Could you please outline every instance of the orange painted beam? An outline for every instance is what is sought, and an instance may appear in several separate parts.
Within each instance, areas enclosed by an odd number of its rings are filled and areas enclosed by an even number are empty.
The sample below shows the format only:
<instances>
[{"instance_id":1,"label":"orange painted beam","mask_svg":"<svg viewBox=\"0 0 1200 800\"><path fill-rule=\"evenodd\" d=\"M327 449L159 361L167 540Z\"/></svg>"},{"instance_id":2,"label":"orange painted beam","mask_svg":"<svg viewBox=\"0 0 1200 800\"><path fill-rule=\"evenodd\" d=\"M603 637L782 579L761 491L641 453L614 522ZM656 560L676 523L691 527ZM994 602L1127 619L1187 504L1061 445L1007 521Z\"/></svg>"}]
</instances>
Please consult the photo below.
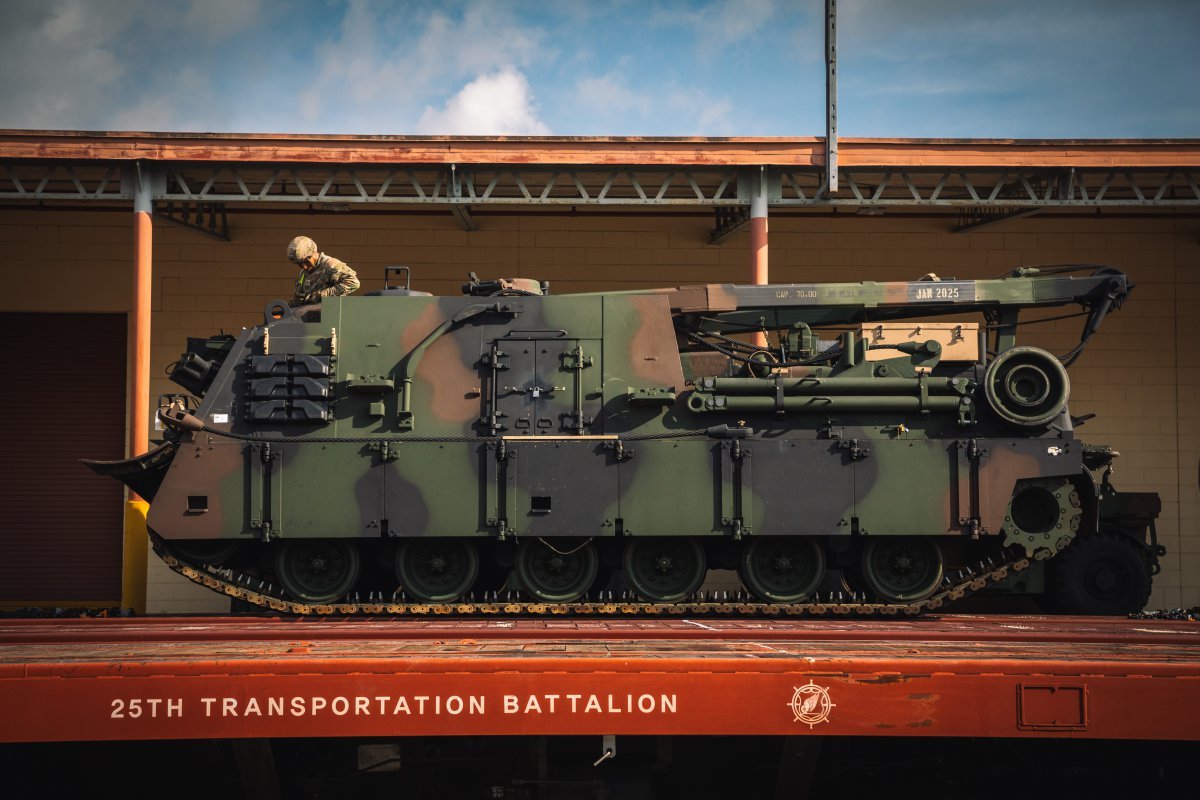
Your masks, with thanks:
<instances>
[{"instance_id":1,"label":"orange painted beam","mask_svg":"<svg viewBox=\"0 0 1200 800\"><path fill-rule=\"evenodd\" d=\"M200 162L407 164L703 166L755 166L812 167L824 164L824 142L816 137L434 137L273 134L219 134L0 130L0 159L33 159L119 161L136 159ZM1076 140L839 138L841 167L965 167L1192 168L1200 166L1200 139Z\"/></svg>"}]
</instances>

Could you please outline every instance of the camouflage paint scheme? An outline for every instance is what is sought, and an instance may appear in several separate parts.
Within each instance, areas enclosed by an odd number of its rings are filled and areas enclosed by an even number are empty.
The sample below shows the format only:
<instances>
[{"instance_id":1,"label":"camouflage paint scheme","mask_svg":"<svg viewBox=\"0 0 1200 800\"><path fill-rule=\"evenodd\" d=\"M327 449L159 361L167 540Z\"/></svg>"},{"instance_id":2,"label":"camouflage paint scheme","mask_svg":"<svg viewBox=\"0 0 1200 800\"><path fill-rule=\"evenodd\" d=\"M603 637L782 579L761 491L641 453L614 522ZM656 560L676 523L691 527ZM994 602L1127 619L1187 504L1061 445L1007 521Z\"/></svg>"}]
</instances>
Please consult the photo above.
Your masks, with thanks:
<instances>
[{"instance_id":1,"label":"camouflage paint scheme","mask_svg":"<svg viewBox=\"0 0 1200 800\"><path fill-rule=\"evenodd\" d=\"M1023 428L1003 422L983 402L984 364L941 364L927 352L877 361L785 368L777 376L825 381L835 410L838 379L877 380L883 364L891 381L905 380L907 408L889 408L879 397L898 393L855 390L845 412L778 411L772 375L746 394L764 409L731 411L702 407L719 393L702 389L704 379L745 375L739 364L718 353L688 351L675 323L708 332L764 325L767 330L983 312L995 328L994 351L1014 346L1016 313L1023 308L1079 303L1092 310L1092 327L1129 292L1123 274L1105 270L1090 276L1015 276L1001 280L748 286L714 285L645 291L552 296L436 297L400 293L331 298L241 333L195 414L215 430L276 441L250 442L199 432L185 432L150 509L149 526L166 539L353 537L536 537L874 535L999 536L1017 481L1060 476L1080 487L1086 505L1096 499L1065 405L1049 425ZM264 354L322 356L329 365L328 418L299 422L250 419L251 359ZM917 364L933 365L933 376L960 378L965 389L939 397L943 405L922 413ZM745 438L683 434L722 425L749 429ZM964 419L962 398L979 401Z\"/></svg>"}]
</instances>

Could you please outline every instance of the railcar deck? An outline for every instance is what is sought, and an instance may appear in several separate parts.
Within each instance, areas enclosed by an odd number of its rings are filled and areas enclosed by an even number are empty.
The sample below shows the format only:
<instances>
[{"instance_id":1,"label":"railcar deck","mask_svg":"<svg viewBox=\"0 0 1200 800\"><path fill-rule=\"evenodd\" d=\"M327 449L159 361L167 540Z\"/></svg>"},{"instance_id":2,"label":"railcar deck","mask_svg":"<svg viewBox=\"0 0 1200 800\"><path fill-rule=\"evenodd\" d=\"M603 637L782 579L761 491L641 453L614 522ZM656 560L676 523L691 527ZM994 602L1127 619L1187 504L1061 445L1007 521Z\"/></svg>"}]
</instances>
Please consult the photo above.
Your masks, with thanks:
<instances>
[{"instance_id":1,"label":"railcar deck","mask_svg":"<svg viewBox=\"0 0 1200 800\"><path fill-rule=\"evenodd\" d=\"M171 617L0 621L0 742L292 737L457 735L802 735L1037 737L1200 740L1200 625L1189 622L1087 618L946 615L907 619L368 619L249 617Z\"/></svg>"}]
</instances>

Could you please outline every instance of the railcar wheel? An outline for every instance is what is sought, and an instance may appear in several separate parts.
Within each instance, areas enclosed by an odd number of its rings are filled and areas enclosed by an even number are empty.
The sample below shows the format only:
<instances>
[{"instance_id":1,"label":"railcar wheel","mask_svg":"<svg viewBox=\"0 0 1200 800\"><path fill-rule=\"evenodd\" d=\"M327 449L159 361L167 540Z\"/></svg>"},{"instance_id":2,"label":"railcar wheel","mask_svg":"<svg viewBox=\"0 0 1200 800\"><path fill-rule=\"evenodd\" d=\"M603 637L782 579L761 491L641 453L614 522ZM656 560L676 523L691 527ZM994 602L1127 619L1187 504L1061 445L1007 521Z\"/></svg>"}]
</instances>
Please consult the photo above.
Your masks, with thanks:
<instances>
[{"instance_id":1,"label":"railcar wheel","mask_svg":"<svg viewBox=\"0 0 1200 800\"><path fill-rule=\"evenodd\" d=\"M547 540L541 538L523 541L518 549L515 562L515 571L523 588L541 602L566 603L579 599L590 589L597 576L599 561L596 549L590 540L582 542L570 539Z\"/></svg>"},{"instance_id":2,"label":"railcar wheel","mask_svg":"<svg viewBox=\"0 0 1200 800\"><path fill-rule=\"evenodd\" d=\"M933 594L942 581L944 570L941 549L931 537L881 537L870 538L863 551L861 562L862 577L868 591L884 602L905 603L923 600Z\"/></svg>"},{"instance_id":3,"label":"railcar wheel","mask_svg":"<svg viewBox=\"0 0 1200 800\"><path fill-rule=\"evenodd\" d=\"M237 540L217 539L207 539L205 540L168 540L168 547L178 556L194 564L220 566L233 558L240 548L242 542Z\"/></svg>"},{"instance_id":4,"label":"railcar wheel","mask_svg":"<svg viewBox=\"0 0 1200 800\"><path fill-rule=\"evenodd\" d=\"M356 584L360 571L360 558L358 550L354 543L344 540L313 540L290 540L281 544L276 552L274 565L276 574L287 593L297 600L310 603L331 603L343 597Z\"/></svg>"},{"instance_id":5,"label":"railcar wheel","mask_svg":"<svg viewBox=\"0 0 1200 800\"><path fill-rule=\"evenodd\" d=\"M744 585L758 598L769 603L794 603L811 596L820 586L825 574L825 561L823 549L812 537L764 537L754 539L745 546L739 564L738 571Z\"/></svg>"},{"instance_id":6,"label":"railcar wheel","mask_svg":"<svg viewBox=\"0 0 1200 800\"><path fill-rule=\"evenodd\" d=\"M658 603L669 603L683 600L698 590L705 578L707 566L704 552L698 543L691 539L680 537L672 538L634 539L626 545L624 557L624 568L628 582L641 597L648 601Z\"/></svg>"},{"instance_id":7,"label":"railcar wheel","mask_svg":"<svg viewBox=\"0 0 1200 800\"><path fill-rule=\"evenodd\" d=\"M1128 536L1114 532L1103 532L1098 535L1078 537L1058 555L1047 563L1048 592L1055 610L1067 613L1089 615L1124 615L1142 610L1149 599L1152 583L1149 562L1142 548Z\"/></svg>"},{"instance_id":8,"label":"railcar wheel","mask_svg":"<svg viewBox=\"0 0 1200 800\"><path fill-rule=\"evenodd\" d=\"M473 586L479 574L479 560L474 541L451 538L408 539L397 549L394 562L395 574L409 599L429 603L452 602L460 598Z\"/></svg>"}]
</instances>

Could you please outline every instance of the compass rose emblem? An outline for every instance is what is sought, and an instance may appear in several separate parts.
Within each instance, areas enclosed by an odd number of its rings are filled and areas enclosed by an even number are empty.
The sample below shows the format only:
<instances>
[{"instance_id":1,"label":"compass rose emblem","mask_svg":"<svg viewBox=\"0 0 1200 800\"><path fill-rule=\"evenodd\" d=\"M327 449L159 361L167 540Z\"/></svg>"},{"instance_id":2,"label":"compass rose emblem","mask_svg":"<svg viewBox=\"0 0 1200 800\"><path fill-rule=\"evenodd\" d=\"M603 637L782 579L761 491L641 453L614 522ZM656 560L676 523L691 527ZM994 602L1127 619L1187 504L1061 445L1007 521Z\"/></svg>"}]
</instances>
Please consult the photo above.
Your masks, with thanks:
<instances>
[{"instance_id":1,"label":"compass rose emblem","mask_svg":"<svg viewBox=\"0 0 1200 800\"><path fill-rule=\"evenodd\" d=\"M788 705L794 713L796 722L802 722L809 725L810 729L823 722L827 722L831 711L836 706L831 701L828 689L817 685L812 680L806 685L796 688Z\"/></svg>"}]
</instances>

